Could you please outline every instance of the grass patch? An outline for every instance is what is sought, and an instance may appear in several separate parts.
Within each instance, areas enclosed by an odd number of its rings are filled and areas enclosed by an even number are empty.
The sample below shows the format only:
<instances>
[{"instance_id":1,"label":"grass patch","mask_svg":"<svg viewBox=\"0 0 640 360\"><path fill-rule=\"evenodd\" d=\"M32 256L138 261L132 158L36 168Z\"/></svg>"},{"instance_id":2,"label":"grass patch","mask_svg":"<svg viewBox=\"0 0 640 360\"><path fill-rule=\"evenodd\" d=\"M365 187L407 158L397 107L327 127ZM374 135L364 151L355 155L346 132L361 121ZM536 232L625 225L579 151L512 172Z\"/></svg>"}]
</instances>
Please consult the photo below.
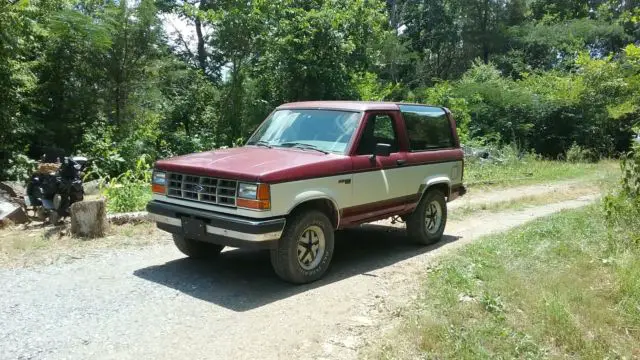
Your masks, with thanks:
<instances>
[{"instance_id":1,"label":"grass patch","mask_svg":"<svg viewBox=\"0 0 640 360\"><path fill-rule=\"evenodd\" d=\"M510 160L503 163L493 163L469 162L465 163L464 181L467 186L495 186L537 183L570 179L596 179L610 177L612 172L616 174L620 172L619 162L606 160L595 163L574 163L559 161L540 160L531 156L518 160Z\"/></svg>"},{"instance_id":2,"label":"grass patch","mask_svg":"<svg viewBox=\"0 0 640 360\"><path fill-rule=\"evenodd\" d=\"M502 212L508 210L522 210L529 207L537 206L571 200L590 195L603 193L612 186L614 178L603 181L585 181L544 193L531 195L527 195L509 200L497 202L476 203L459 207L450 212L450 220L460 220L472 215L476 215L480 213L489 213Z\"/></svg>"},{"instance_id":3,"label":"grass patch","mask_svg":"<svg viewBox=\"0 0 640 360\"><path fill-rule=\"evenodd\" d=\"M496 358L631 358L640 356L640 246L620 237L622 233L609 231L598 205L582 209L564 212L503 234L487 237L442 260L435 270L427 276L419 298L403 318L401 326L389 335L374 352L376 358L386 359L409 358L467 359Z\"/></svg>"}]
</instances>

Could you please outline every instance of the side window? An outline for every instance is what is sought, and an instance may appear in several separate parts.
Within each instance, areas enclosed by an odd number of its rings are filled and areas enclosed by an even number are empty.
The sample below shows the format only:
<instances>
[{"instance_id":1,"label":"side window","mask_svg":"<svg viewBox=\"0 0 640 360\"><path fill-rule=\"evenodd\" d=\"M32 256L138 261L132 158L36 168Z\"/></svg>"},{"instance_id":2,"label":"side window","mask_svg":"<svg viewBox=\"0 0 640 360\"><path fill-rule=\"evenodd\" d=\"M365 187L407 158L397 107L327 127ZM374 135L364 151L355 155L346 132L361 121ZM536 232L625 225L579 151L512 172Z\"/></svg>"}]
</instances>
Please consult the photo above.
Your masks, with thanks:
<instances>
[{"instance_id":1,"label":"side window","mask_svg":"<svg viewBox=\"0 0 640 360\"><path fill-rule=\"evenodd\" d=\"M369 116L357 149L357 155L366 155L373 154L377 143L391 144L391 152L398 152L398 142L393 119L390 115L384 114L376 114Z\"/></svg>"},{"instance_id":2,"label":"side window","mask_svg":"<svg viewBox=\"0 0 640 360\"><path fill-rule=\"evenodd\" d=\"M403 115L410 143L409 147L410 151L420 151L437 149L450 148L454 146L454 141L450 123L448 118L444 110L440 108L422 106L404 105L400 105L400 109Z\"/></svg>"}]
</instances>

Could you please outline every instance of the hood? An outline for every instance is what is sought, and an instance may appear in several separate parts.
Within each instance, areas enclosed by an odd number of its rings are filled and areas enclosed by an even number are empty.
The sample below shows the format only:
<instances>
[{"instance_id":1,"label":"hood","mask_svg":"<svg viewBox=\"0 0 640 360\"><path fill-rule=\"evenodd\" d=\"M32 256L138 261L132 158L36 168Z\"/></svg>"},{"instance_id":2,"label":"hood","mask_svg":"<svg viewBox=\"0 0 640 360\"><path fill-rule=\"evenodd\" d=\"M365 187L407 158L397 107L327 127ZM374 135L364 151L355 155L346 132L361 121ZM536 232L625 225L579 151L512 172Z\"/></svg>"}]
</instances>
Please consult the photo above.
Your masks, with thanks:
<instances>
[{"instance_id":1,"label":"hood","mask_svg":"<svg viewBox=\"0 0 640 360\"><path fill-rule=\"evenodd\" d=\"M271 183L276 182L291 181L309 177L327 176L333 173L349 171L351 166L348 156L325 154L311 150L272 148L247 146L238 148L226 149L190 154L157 161L154 167L160 170L212 177Z\"/></svg>"}]
</instances>

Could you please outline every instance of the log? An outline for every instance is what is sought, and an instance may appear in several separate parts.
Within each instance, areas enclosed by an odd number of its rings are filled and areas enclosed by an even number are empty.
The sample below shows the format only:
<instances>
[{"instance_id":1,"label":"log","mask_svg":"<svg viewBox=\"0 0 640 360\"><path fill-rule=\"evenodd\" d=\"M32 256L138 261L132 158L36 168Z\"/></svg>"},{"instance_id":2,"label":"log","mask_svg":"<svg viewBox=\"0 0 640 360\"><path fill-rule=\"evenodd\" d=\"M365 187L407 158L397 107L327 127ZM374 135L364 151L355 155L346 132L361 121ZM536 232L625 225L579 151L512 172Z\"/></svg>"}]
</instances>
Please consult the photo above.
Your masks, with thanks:
<instances>
[{"instance_id":1,"label":"log","mask_svg":"<svg viewBox=\"0 0 640 360\"><path fill-rule=\"evenodd\" d=\"M97 199L99 200L82 201L72 204L70 208L71 218L71 233L76 236L91 238L102 237L105 235L107 228L106 203L104 199Z\"/></svg>"},{"instance_id":2,"label":"log","mask_svg":"<svg viewBox=\"0 0 640 360\"><path fill-rule=\"evenodd\" d=\"M149 221L147 212L134 212L124 213L108 214L107 218L110 224L115 225L133 224L137 224Z\"/></svg>"}]
</instances>

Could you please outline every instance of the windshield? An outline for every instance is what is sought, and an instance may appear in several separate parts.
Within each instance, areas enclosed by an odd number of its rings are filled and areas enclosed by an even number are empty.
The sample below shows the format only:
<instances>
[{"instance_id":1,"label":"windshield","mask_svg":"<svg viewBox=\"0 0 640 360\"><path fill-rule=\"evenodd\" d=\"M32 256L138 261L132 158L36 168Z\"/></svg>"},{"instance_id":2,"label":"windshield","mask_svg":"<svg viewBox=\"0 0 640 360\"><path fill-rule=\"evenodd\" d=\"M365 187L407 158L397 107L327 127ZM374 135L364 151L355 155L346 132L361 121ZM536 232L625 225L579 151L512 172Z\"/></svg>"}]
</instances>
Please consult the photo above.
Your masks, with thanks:
<instances>
[{"instance_id":1,"label":"windshield","mask_svg":"<svg viewBox=\"0 0 640 360\"><path fill-rule=\"evenodd\" d=\"M248 141L246 145L256 145L280 147L296 147L334 153L344 154L360 119L362 113L345 111L329 110L301 109L292 109L290 110L277 110L263 123Z\"/></svg>"}]
</instances>

